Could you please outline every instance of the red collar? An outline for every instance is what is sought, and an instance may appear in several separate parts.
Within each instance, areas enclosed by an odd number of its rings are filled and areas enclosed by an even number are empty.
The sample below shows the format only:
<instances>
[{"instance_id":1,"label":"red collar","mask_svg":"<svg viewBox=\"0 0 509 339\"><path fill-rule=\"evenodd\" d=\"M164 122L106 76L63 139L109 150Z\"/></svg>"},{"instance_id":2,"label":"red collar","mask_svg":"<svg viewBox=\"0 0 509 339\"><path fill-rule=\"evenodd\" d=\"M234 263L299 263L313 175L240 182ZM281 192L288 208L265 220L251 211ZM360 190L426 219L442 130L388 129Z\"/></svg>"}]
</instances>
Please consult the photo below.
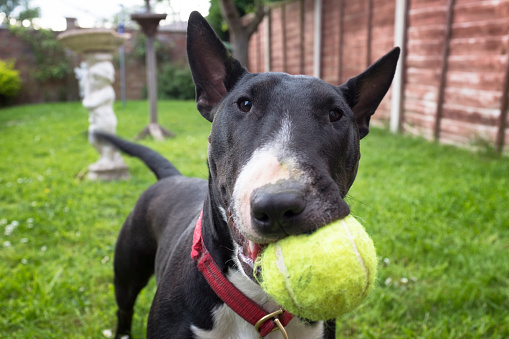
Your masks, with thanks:
<instances>
[{"instance_id":1,"label":"red collar","mask_svg":"<svg viewBox=\"0 0 509 339\"><path fill-rule=\"evenodd\" d=\"M271 332L279 329L287 339L286 332L284 328L294 316L285 310L281 309L271 314L239 290L225 277L205 246L202 235L202 226L203 210L197 221L194 233L191 256L196 263L198 268L216 294L221 299L234 311L245 320L254 326L262 338Z\"/></svg>"}]
</instances>

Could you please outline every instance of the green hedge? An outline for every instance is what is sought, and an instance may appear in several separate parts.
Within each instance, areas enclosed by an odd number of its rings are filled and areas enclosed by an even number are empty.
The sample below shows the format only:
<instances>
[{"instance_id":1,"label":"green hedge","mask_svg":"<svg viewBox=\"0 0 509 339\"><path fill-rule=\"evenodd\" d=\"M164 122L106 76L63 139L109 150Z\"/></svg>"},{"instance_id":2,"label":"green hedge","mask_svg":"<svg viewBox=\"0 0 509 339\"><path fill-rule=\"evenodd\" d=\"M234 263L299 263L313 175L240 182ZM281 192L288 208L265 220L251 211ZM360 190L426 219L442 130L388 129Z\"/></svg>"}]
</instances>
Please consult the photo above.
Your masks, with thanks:
<instances>
[{"instance_id":1,"label":"green hedge","mask_svg":"<svg viewBox=\"0 0 509 339\"><path fill-rule=\"evenodd\" d=\"M158 78L158 95L160 99L167 99L190 100L195 98L195 89L190 70L188 67L184 68L169 63L162 66Z\"/></svg>"},{"instance_id":2,"label":"green hedge","mask_svg":"<svg viewBox=\"0 0 509 339\"><path fill-rule=\"evenodd\" d=\"M0 106L4 106L12 102L19 92L21 88L21 80L18 71L14 69L14 61L7 62L7 61L0 60Z\"/></svg>"}]
</instances>

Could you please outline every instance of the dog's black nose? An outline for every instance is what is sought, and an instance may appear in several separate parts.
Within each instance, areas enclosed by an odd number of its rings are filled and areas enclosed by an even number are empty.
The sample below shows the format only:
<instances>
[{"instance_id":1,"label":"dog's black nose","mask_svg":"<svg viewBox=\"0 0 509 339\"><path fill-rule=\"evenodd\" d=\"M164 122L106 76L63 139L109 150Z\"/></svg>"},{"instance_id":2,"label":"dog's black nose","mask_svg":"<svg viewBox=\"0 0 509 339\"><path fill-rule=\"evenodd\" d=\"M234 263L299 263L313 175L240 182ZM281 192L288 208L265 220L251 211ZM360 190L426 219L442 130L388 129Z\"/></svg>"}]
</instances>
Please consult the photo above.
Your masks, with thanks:
<instances>
[{"instance_id":1,"label":"dog's black nose","mask_svg":"<svg viewBox=\"0 0 509 339\"><path fill-rule=\"evenodd\" d=\"M252 194L251 201L251 214L254 225L261 234L274 236L275 235L280 236L288 234L300 234L301 216L306 207L305 195L302 190L288 190L266 189L259 189Z\"/></svg>"}]
</instances>

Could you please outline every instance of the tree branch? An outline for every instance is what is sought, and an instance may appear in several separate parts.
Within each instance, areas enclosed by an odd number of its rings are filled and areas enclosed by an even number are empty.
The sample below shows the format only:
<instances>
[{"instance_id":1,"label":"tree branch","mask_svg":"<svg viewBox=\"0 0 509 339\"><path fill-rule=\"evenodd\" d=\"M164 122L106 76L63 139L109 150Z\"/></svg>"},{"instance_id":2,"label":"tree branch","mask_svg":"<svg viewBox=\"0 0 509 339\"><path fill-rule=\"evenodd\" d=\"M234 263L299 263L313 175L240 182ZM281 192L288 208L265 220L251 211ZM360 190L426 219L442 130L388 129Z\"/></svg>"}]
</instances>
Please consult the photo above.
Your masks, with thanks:
<instances>
[{"instance_id":1,"label":"tree branch","mask_svg":"<svg viewBox=\"0 0 509 339\"><path fill-rule=\"evenodd\" d=\"M255 15L251 21L248 24L245 29L248 37L249 37L254 33L266 14L266 10L262 0L258 0L260 1L256 1L257 8L256 9Z\"/></svg>"},{"instance_id":2,"label":"tree branch","mask_svg":"<svg viewBox=\"0 0 509 339\"><path fill-rule=\"evenodd\" d=\"M220 0L219 5L222 16L231 30L238 31L243 29L241 20L240 15L237 10L233 0Z\"/></svg>"}]
</instances>

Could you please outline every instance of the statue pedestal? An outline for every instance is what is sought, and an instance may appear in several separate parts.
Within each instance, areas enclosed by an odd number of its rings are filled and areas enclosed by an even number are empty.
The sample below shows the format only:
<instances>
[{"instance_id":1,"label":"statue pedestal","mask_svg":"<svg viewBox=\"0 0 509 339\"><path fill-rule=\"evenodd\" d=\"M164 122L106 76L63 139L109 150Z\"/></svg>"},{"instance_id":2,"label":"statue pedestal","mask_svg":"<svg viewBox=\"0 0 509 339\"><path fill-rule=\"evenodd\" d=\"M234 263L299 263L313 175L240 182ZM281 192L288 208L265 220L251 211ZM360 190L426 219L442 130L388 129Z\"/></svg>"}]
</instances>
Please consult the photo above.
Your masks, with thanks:
<instances>
[{"instance_id":1,"label":"statue pedestal","mask_svg":"<svg viewBox=\"0 0 509 339\"><path fill-rule=\"evenodd\" d=\"M128 180L130 177L129 171L127 166L122 160L122 163L117 163L109 164L106 166L99 165L97 162L89 166L89 171L87 177L90 180L97 181L95 180L106 181Z\"/></svg>"}]
</instances>

